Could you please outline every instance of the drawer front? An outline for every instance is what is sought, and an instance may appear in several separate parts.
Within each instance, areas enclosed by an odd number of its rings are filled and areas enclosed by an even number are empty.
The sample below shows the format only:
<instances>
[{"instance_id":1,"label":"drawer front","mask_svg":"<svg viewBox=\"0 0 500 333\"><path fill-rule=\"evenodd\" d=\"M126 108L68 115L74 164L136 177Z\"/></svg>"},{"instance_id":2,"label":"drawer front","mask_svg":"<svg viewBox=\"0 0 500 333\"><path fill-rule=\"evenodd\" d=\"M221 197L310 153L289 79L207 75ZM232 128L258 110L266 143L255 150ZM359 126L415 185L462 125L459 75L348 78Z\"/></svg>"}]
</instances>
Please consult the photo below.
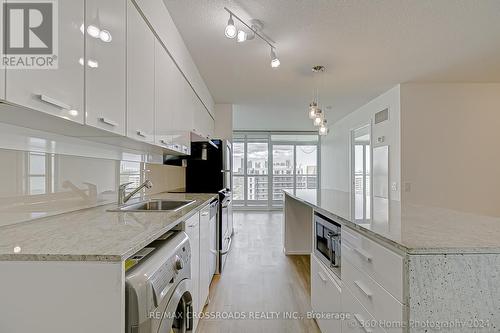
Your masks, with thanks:
<instances>
[{"instance_id":1,"label":"drawer front","mask_svg":"<svg viewBox=\"0 0 500 333\"><path fill-rule=\"evenodd\" d=\"M402 332L401 325L403 318L403 313L404 309L403 305L376 282L366 274L362 272L357 268L348 260L343 260L342 276L344 289L349 288L350 291L371 315L373 315L377 320L381 320L388 323L384 328L387 332ZM390 328L389 323L394 323L395 328Z\"/></svg>"},{"instance_id":2,"label":"drawer front","mask_svg":"<svg viewBox=\"0 0 500 333\"><path fill-rule=\"evenodd\" d=\"M318 315L325 315L338 313L342 313L341 302L341 290L340 286L326 270L316 257L312 254L311 259L311 300L312 310ZM342 322L334 317L330 319L321 319L317 316L316 321L321 330L322 333L336 333L340 332Z\"/></svg>"},{"instance_id":3,"label":"drawer front","mask_svg":"<svg viewBox=\"0 0 500 333\"><path fill-rule=\"evenodd\" d=\"M347 319L342 321L342 333L384 333L384 330L375 324L375 318L368 313L368 312L361 304L352 294L347 288L342 289L342 295L341 299L342 303L342 311L348 315Z\"/></svg>"},{"instance_id":4,"label":"drawer front","mask_svg":"<svg viewBox=\"0 0 500 333\"><path fill-rule=\"evenodd\" d=\"M403 304L403 257L377 243L354 231L347 231L346 228L342 228L342 265L344 265L344 258L349 261L362 271L369 275L399 301Z\"/></svg>"}]
</instances>

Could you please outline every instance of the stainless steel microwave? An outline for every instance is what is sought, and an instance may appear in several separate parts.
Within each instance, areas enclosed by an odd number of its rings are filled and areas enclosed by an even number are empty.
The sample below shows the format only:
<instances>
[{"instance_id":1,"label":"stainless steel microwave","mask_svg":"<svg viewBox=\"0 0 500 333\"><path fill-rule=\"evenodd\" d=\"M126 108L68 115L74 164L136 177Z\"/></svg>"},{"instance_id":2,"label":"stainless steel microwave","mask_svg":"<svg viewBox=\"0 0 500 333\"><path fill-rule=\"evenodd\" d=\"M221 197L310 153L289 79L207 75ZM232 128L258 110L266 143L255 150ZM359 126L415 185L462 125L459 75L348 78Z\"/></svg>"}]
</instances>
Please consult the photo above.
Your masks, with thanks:
<instances>
[{"instance_id":1,"label":"stainless steel microwave","mask_svg":"<svg viewBox=\"0 0 500 333\"><path fill-rule=\"evenodd\" d=\"M315 236L314 239L314 252L319 259L332 270L337 277L341 278L341 225L315 212L314 221Z\"/></svg>"}]
</instances>

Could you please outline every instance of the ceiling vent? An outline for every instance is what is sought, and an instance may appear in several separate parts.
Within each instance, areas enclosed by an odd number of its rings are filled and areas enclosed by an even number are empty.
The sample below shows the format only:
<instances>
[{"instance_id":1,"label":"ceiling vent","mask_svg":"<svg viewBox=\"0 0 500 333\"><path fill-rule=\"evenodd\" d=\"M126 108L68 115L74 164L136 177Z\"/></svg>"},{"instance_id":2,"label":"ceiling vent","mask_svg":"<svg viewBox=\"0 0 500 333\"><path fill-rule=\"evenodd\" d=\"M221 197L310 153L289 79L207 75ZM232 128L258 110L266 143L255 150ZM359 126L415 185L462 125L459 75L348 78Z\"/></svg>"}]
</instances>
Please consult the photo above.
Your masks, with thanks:
<instances>
[{"instance_id":1,"label":"ceiling vent","mask_svg":"<svg viewBox=\"0 0 500 333\"><path fill-rule=\"evenodd\" d=\"M374 119L375 124L378 124L388 120L389 116L389 109L387 108L383 110L376 113L375 116L375 121Z\"/></svg>"}]
</instances>

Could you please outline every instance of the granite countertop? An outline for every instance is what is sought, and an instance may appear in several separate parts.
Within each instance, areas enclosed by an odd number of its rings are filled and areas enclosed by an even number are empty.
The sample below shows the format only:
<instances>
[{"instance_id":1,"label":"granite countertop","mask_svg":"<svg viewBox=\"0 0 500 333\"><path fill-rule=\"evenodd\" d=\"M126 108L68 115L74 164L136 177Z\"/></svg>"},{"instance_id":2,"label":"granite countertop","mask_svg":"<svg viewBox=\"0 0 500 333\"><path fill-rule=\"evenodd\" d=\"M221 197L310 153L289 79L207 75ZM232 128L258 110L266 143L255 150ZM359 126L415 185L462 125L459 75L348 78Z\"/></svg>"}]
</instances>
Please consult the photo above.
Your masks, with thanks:
<instances>
[{"instance_id":1,"label":"granite countertop","mask_svg":"<svg viewBox=\"0 0 500 333\"><path fill-rule=\"evenodd\" d=\"M0 228L0 260L7 261L93 261L116 262L123 261L178 224L194 214L215 198L217 194L162 193L148 197L155 199L195 200L196 202L180 210L173 212L110 212L106 210L116 208L116 204L112 204L85 209L7 226ZM129 202L139 201L136 199Z\"/></svg>"},{"instance_id":2,"label":"granite countertop","mask_svg":"<svg viewBox=\"0 0 500 333\"><path fill-rule=\"evenodd\" d=\"M321 190L319 197L310 193L300 193L294 194L285 190L286 194L312 207L317 211L337 220L342 224L359 231L370 237L411 254L429 254L500 253L500 218L461 212L443 208L408 204L402 204L398 201L391 201L380 199L374 201L373 217L370 223L361 223L354 220L350 209L350 192L331 190Z\"/></svg>"}]
</instances>

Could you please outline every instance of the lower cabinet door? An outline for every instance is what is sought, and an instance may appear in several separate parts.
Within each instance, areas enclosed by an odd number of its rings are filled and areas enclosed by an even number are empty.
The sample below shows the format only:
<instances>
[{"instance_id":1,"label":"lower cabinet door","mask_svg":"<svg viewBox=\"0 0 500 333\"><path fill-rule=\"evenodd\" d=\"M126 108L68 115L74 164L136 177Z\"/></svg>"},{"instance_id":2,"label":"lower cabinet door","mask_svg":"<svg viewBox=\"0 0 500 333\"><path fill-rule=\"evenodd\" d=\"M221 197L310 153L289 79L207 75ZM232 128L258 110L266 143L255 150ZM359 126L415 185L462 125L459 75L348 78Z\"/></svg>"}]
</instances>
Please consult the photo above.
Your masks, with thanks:
<instances>
[{"instance_id":1,"label":"lower cabinet door","mask_svg":"<svg viewBox=\"0 0 500 333\"><path fill-rule=\"evenodd\" d=\"M200 264L200 259L199 255L200 247L200 228L200 218L199 214L196 214L191 217L185 222L186 228L186 234L188 235L191 251L191 278L193 305L194 312L198 313L200 308L199 290ZM195 315L193 322L193 332L195 332L198 322L198 315Z\"/></svg>"},{"instance_id":2,"label":"lower cabinet door","mask_svg":"<svg viewBox=\"0 0 500 333\"><path fill-rule=\"evenodd\" d=\"M311 301L312 309L315 314L315 318L317 323L320 328L322 333L341 333L341 320L335 315L340 315L342 311L341 302L341 287L322 264L318 260L313 254L311 257Z\"/></svg>"}]
</instances>

